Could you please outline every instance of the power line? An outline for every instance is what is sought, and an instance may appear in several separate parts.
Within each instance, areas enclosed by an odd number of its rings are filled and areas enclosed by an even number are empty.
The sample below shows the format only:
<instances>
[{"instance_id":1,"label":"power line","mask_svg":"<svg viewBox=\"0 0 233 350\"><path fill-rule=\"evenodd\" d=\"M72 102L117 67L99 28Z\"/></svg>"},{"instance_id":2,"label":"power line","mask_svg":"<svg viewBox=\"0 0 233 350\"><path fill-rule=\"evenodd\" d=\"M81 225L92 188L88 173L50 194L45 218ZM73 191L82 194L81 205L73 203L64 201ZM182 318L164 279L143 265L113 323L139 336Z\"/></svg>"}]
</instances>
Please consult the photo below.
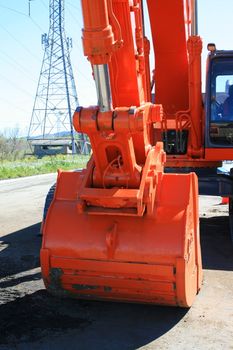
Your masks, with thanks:
<instances>
[{"instance_id":1,"label":"power line","mask_svg":"<svg viewBox=\"0 0 233 350\"><path fill-rule=\"evenodd\" d=\"M30 2L33 0L28 0L29 2L29 14L28 16L33 23L40 31L44 32L44 29L32 18L30 8ZM44 2L42 1L44 0L41 0L41 2L46 9L46 10L48 9Z\"/></svg>"},{"instance_id":2,"label":"power line","mask_svg":"<svg viewBox=\"0 0 233 350\"><path fill-rule=\"evenodd\" d=\"M29 19L30 17L30 19L33 23L40 31L45 32L43 28L30 16Z\"/></svg>"},{"instance_id":3,"label":"power line","mask_svg":"<svg viewBox=\"0 0 233 350\"><path fill-rule=\"evenodd\" d=\"M80 29L82 27L81 23L78 20L67 7L67 10L69 14L74 21L80 25ZM92 80L92 79L86 76L82 71L78 69L76 65L75 64L75 68L80 74L81 75L89 82L93 81ZM77 40L72 38L73 41L80 51L81 52L83 51L79 44ZM68 2L66 2L70 5L77 9L78 9L77 7Z\"/></svg>"},{"instance_id":4,"label":"power line","mask_svg":"<svg viewBox=\"0 0 233 350\"><path fill-rule=\"evenodd\" d=\"M84 74L83 73L77 66L78 65L74 65L75 69L76 71L77 69L77 72L85 78L89 83L93 81L93 79L88 77Z\"/></svg>"},{"instance_id":5,"label":"power line","mask_svg":"<svg viewBox=\"0 0 233 350\"><path fill-rule=\"evenodd\" d=\"M17 109L22 111L23 112L28 113L28 111L20 107L14 103L13 104L12 100L10 101L2 97L0 97L0 100L6 103L11 106L12 106ZM3 122L1 121L0 123L2 124ZM7 120L6 122L8 122Z\"/></svg>"},{"instance_id":6,"label":"power line","mask_svg":"<svg viewBox=\"0 0 233 350\"><path fill-rule=\"evenodd\" d=\"M27 14L24 13L20 11L16 10L12 8L6 7L8 6L0 5L1 8L4 8L11 11L16 13L27 17Z\"/></svg>"},{"instance_id":7,"label":"power line","mask_svg":"<svg viewBox=\"0 0 233 350\"><path fill-rule=\"evenodd\" d=\"M44 29L30 16L29 16L26 14L22 12L12 8L6 7L8 6L0 5L1 8L4 8L18 14L22 15L26 17L29 17L30 19L33 23L40 31L44 32ZM42 3L46 8L47 9L46 5L45 5L43 1Z\"/></svg>"},{"instance_id":8,"label":"power line","mask_svg":"<svg viewBox=\"0 0 233 350\"><path fill-rule=\"evenodd\" d=\"M31 55L38 61L39 61L37 56L36 56L21 42L11 33L1 24L0 23L0 27L5 31L19 44ZM0 6L0 7L7 8L5 9L11 10L14 12L25 16L28 17L27 15L21 12L11 8L1 5ZM32 18L30 16L30 19L37 28L44 32L43 28ZM90 82L91 80L90 78L86 76L83 72L76 67L77 71L88 81ZM80 22L77 20L69 9L67 9L69 13L69 14L76 23L77 21L81 28L81 26ZM73 39L73 40L77 47L81 50L81 48L77 41ZM79 10L78 7L77 7L69 2L67 2L69 5ZM43 0L40 0L44 7L47 8ZM11 59L13 60L10 56L5 53L4 54L6 55Z\"/></svg>"},{"instance_id":9,"label":"power line","mask_svg":"<svg viewBox=\"0 0 233 350\"><path fill-rule=\"evenodd\" d=\"M68 4L80 12L81 8L74 5L68 1L67 2Z\"/></svg>"},{"instance_id":10,"label":"power line","mask_svg":"<svg viewBox=\"0 0 233 350\"><path fill-rule=\"evenodd\" d=\"M48 7L43 0L40 0L43 5L46 9L47 11L48 9Z\"/></svg>"},{"instance_id":11,"label":"power line","mask_svg":"<svg viewBox=\"0 0 233 350\"><path fill-rule=\"evenodd\" d=\"M32 97L32 94L20 87L15 83L15 81L13 82L9 79L0 73L0 76L4 79L11 85L18 90L22 91L23 93L28 95L28 96Z\"/></svg>"},{"instance_id":12,"label":"power line","mask_svg":"<svg viewBox=\"0 0 233 350\"><path fill-rule=\"evenodd\" d=\"M8 64L17 66L19 70L28 76L28 79L33 80L31 81L36 82L36 80L31 77L31 72L28 72L30 71L26 69L14 59L9 55L3 51L1 50L0 49L0 54L1 54L7 57L7 59L12 61L13 63L13 64L8 61L7 62Z\"/></svg>"},{"instance_id":13,"label":"power line","mask_svg":"<svg viewBox=\"0 0 233 350\"><path fill-rule=\"evenodd\" d=\"M67 10L72 18L73 18L75 22L79 24L80 28L84 27L83 26L77 18L78 17L76 17L72 14L71 9L70 11L67 7ZM71 3L70 5L72 6Z\"/></svg>"},{"instance_id":14,"label":"power line","mask_svg":"<svg viewBox=\"0 0 233 350\"><path fill-rule=\"evenodd\" d=\"M1 24L0 25L0 26L4 31L8 33L9 37L10 36L21 46L32 56L38 61L40 62L40 61L36 55L35 55L22 43L12 34Z\"/></svg>"}]
</instances>

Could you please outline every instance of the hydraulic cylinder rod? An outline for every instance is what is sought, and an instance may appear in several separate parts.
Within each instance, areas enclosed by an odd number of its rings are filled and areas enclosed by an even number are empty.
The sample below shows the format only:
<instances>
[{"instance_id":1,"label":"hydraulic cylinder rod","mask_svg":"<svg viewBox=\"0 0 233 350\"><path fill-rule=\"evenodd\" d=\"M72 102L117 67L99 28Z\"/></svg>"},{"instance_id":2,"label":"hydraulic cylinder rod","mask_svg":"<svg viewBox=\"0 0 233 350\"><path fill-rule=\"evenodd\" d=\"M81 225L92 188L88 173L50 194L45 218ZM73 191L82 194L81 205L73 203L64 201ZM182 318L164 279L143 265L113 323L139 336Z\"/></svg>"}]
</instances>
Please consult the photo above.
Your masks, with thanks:
<instances>
[{"instance_id":1,"label":"hydraulic cylinder rod","mask_svg":"<svg viewBox=\"0 0 233 350\"><path fill-rule=\"evenodd\" d=\"M102 65L94 65L93 68L94 75L97 93L98 101L98 105L100 109L101 112L105 112L110 111L112 107L111 98L110 84L109 79L108 67L107 63Z\"/></svg>"},{"instance_id":2,"label":"hydraulic cylinder rod","mask_svg":"<svg viewBox=\"0 0 233 350\"><path fill-rule=\"evenodd\" d=\"M197 0L192 0L191 3L191 35L194 36L198 35L198 19Z\"/></svg>"},{"instance_id":3,"label":"hydraulic cylinder rod","mask_svg":"<svg viewBox=\"0 0 233 350\"><path fill-rule=\"evenodd\" d=\"M107 0L98 0L94 1L90 0L82 0L82 8L84 21L83 36L83 40L84 54L86 55L93 66L93 71L95 80L99 107L101 112L106 112L110 111L112 107L111 98L110 82L109 78L108 65L111 55L114 50L114 45L116 44L111 26L109 22L109 9L111 14L112 8L107 6L112 4Z\"/></svg>"}]
</instances>

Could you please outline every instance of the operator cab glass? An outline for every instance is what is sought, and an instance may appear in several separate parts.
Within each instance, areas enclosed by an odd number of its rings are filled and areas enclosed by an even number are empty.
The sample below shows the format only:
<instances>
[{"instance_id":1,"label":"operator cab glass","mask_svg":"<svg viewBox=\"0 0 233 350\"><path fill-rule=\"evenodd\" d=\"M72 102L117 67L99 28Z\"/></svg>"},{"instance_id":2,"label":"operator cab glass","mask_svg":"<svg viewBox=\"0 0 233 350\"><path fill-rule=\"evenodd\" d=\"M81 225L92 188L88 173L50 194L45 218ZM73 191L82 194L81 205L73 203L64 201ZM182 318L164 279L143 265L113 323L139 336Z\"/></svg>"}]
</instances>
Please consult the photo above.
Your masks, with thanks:
<instances>
[{"instance_id":1,"label":"operator cab glass","mask_svg":"<svg viewBox=\"0 0 233 350\"><path fill-rule=\"evenodd\" d=\"M216 147L232 147L233 141L233 61L232 57L220 57L212 61L210 76L210 104L209 127L209 139L211 144Z\"/></svg>"}]
</instances>

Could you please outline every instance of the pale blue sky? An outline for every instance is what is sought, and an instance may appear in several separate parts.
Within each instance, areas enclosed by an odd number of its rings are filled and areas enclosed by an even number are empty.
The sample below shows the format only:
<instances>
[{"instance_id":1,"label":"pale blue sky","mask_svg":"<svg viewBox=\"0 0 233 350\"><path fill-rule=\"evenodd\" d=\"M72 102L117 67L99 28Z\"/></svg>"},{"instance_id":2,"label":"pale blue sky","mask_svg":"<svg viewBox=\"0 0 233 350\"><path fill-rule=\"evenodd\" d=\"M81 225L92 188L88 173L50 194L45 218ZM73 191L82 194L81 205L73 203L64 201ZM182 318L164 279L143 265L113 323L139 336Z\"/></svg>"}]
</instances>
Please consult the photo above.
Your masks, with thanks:
<instances>
[{"instance_id":1,"label":"pale blue sky","mask_svg":"<svg viewBox=\"0 0 233 350\"><path fill-rule=\"evenodd\" d=\"M22 134L26 135L29 126L38 80L42 62L43 52L41 44L41 34L47 33L49 28L48 9L49 0L31 0L31 17L28 16L28 0L0 0L0 96L0 131L9 128L19 127ZM206 46L208 42L215 42L218 49L233 49L233 0L199 0L198 4L199 22L198 20L199 34L203 39L203 75L205 72L205 62L207 53ZM81 36L82 18L81 13L80 0L65 0L65 12L66 34L73 39L73 48L71 54L72 63L79 101L80 105L85 105L94 104L96 101L95 89L91 74L89 64L83 56L81 40ZM167 0L168 6L172 0Z\"/></svg>"}]
</instances>

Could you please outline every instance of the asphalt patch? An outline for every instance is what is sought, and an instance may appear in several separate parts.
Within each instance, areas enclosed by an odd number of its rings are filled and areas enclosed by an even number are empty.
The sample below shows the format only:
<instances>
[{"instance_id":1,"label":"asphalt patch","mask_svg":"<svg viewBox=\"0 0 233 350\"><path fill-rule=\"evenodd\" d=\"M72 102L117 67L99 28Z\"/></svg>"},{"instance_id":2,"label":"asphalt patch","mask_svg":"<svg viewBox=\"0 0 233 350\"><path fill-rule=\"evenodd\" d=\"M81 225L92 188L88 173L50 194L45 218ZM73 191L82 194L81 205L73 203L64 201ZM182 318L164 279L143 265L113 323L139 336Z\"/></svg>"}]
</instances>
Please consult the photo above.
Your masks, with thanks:
<instances>
[{"instance_id":1,"label":"asphalt patch","mask_svg":"<svg viewBox=\"0 0 233 350\"><path fill-rule=\"evenodd\" d=\"M0 345L9 344L16 344L20 342L28 342L38 340L49 335L56 335L56 333L70 329L82 330L91 324L82 305L77 301L66 299L61 299L50 296L45 290L41 290L21 298L17 298L13 301L0 306ZM83 318L79 316L83 314Z\"/></svg>"}]
</instances>

